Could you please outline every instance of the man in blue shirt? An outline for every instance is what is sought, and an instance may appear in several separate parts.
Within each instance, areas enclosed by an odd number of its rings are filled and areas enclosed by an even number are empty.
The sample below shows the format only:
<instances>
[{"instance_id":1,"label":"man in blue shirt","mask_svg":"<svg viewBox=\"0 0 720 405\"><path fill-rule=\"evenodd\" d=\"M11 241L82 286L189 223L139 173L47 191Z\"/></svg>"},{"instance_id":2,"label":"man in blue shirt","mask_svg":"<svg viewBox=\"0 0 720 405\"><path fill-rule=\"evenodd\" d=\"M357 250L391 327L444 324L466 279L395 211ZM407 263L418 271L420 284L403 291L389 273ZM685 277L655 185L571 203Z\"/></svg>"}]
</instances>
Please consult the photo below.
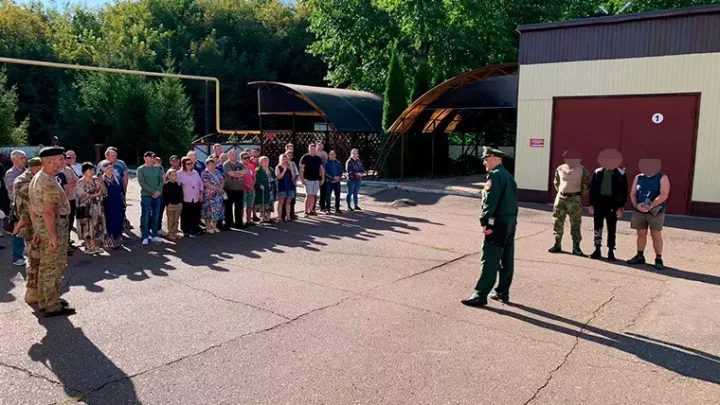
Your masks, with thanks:
<instances>
[{"instance_id":1,"label":"man in blue shirt","mask_svg":"<svg viewBox=\"0 0 720 405\"><path fill-rule=\"evenodd\" d=\"M330 215L330 210L331 192L335 194L335 214L341 214L340 205L341 180L343 173L342 163L337 160L335 151L331 150L328 156L328 160L325 162L324 167L328 181L326 181L326 187L325 213Z\"/></svg>"}]
</instances>

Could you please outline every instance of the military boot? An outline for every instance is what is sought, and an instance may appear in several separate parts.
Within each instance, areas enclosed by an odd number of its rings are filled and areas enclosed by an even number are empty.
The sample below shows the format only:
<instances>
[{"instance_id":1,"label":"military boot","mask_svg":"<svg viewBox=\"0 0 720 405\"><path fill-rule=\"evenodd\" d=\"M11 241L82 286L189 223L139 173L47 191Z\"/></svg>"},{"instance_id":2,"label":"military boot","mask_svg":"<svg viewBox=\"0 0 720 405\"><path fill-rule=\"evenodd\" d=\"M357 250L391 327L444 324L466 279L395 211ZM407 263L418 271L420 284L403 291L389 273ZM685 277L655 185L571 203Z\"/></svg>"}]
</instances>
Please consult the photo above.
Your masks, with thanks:
<instances>
[{"instance_id":1,"label":"military boot","mask_svg":"<svg viewBox=\"0 0 720 405\"><path fill-rule=\"evenodd\" d=\"M558 253L562 252L561 241L557 240L556 240L554 245L549 249L548 250L549 253Z\"/></svg>"},{"instance_id":2,"label":"military boot","mask_svg":"<svg viewBox=\"0 0 720 405\"><path fill-rule=\"evenodd\" d=\"M598 259L602 258L601 252L601 248L600 246L596 246L594 251L591 255L590 257L593 259Z\"/></svg>"},{"instance_id":3,"label":"military boot","mask_svg":"<svg viewBox=\"0 0 720 405\"><path fill-rule=\"evenodd\" d=\"M585 255L581 250L579 242L573 242L573 248L572 253L573 255L585 257Z\"/></svg>"},{"instance_id":4,"label":"military boot","mask_svg":"<svg viewBox=\"0 0 720 405\"><path fill-rule=\"evenodd\" d=\"M614 254L614 250L613 248L609 248L608 250L607 257L610 262L615 262L616 260L616 258Z\"/></svg>"},{"instance_id":5,"label":"military boot","mask_svg":"<svg viewBox=\"0 0 720 405\"><path fill-rule=\"evenodd\" d=\"M37 289L33 288L28 288L26 289L25 302L29 305L33 305L38 303Z\"/></svg>"}]
</instances>

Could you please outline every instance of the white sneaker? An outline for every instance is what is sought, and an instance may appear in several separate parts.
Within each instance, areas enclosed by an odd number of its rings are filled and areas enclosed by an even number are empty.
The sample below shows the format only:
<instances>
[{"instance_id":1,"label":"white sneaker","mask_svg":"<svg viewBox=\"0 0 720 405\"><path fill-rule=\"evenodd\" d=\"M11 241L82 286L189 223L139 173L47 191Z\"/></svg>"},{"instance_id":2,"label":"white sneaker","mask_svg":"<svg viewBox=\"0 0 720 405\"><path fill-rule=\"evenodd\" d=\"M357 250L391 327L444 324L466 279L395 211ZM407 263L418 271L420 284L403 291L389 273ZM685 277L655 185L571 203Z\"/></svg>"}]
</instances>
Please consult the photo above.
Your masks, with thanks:
<instances>
[{"instance_id":1,"label":"white sneaker","mask_svg":"<svg viewBox=\"0 0 720 405\"><path fill-rule=\"evenodd\" d=\"M163 242L163 238L162 238L158 236L153 238L152 237L152 241L157 243L161 243Z\"/></svg>"},{"instance_id":2,"label":"white sneaker","mask_svg":"<svg viewBox=\"0 0 720 405\"><path fill-rule=\"evenodd\" d=\"M146 238L147 239L143 239L142 244L143 245L147 245L149 244L149 240Z\"/></svg>"},{"instance_id":3,"label":"white sneaker","mask_svg":"<svg viewBox=\"0 0 720 405\"><path fill-rule=\"evenodd\" d=\"M165 230L160 230L158 233L158 234L160 237L164 237L168 236L168 232L164 231Z\"/></svg>"},{"instance_id":4,"label":"white sneaker","mask_svg":"<svg viewBox=\"0 0 720 405\"><path fill-rule=\"evenodd\" d=\"M24 266L26 265L26 261L24 259L20 259L14 262L13 263L14 266Z\"/></svg>"}]
</instances>

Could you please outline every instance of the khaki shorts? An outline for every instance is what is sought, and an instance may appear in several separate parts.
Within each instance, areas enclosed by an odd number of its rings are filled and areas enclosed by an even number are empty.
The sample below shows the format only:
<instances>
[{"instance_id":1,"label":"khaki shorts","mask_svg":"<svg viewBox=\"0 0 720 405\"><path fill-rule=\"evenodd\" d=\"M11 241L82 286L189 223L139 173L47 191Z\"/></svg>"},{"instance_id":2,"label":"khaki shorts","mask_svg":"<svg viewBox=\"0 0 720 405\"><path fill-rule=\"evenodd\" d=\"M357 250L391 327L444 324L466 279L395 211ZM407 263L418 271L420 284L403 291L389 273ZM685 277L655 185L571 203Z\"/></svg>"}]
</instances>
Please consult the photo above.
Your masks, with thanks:
<instances>
[{"instance_id":1,"label":"khaki shorts","mask_svg":"<svg viewBox=\"0 0 720 405\"><path fill-rule=\"evenodd\" d=\"M648 229L648 228L652 231L662 231L665 217L665 212L663 212L656 215L649 214L651 213L634 212L631 221L631 228L638 230Z\"/></svg>"}]
</instances>

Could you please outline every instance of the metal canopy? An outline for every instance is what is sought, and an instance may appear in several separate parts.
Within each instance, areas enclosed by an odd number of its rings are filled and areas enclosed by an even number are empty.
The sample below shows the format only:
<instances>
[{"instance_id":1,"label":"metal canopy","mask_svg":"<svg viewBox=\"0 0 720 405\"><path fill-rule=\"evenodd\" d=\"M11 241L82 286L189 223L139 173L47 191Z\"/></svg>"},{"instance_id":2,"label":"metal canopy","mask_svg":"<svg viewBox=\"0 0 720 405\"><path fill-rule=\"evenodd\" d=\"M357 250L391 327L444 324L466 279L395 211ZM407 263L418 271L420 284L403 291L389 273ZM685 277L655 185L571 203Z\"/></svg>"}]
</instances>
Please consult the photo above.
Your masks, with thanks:
<instances>
[{"instance_id":1,"label":"metal canopy","mask_svg":"<svg viewBox=\"0 0 720 405\"><path fill-rule=\"evenodd\" d=\"M445 133L445 128L452 125L453 130L464 115L474 110L497 109L515 109L517 105L518 78L517 73L518 67L514 64L487 66L455 77L435 87L414 101L398 118L390 128L388 132L402 134L413 132L431 132L442 129ZM438 111L449 110L446 114ZM458 114L462 116L456 120Z\"/></svg>"},{"instance_id":2,"label":"metal canopy","mask_svg":"<svg viewBox=\"0 0 720 405\"><path fill-rule=\"evenodd\" d=\"M351 90L300 85L267 81L249 82L249 85L258 88L259 108L259 115L317 115L323 119L336 131L346 133L377 133L382 131L382 120L383 100L381 96L367 92Z\"/></svg>"}]
</instances>

